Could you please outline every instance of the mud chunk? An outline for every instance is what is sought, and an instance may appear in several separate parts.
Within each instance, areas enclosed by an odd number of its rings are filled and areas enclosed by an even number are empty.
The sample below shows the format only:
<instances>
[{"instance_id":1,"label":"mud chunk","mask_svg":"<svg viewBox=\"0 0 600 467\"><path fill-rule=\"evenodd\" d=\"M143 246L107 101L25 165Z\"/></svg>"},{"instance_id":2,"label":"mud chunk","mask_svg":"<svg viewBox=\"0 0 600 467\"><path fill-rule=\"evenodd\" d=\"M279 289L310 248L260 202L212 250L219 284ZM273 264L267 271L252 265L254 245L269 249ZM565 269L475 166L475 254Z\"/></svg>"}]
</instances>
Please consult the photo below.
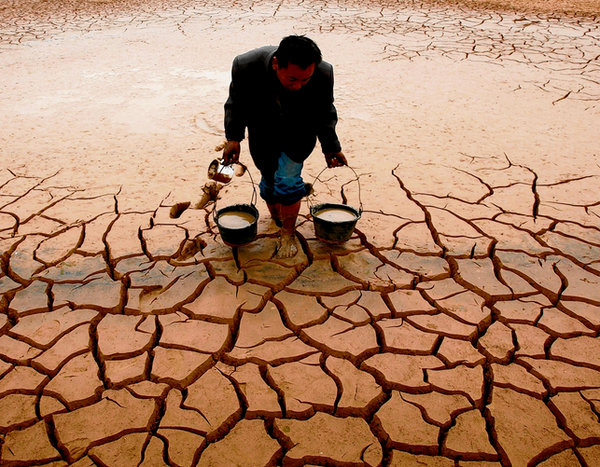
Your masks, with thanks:
<instances>
[{"instance_id":1,"label":"mud chunk","mask_svg":"<svg viewBox=\"0 0 600 467\"><path fill-rule=\"evenodd\" d=\"M193 205L190 201L179 202L173 205L170 210L170 218L179 218L191 205L193 209L203 209L210 201L216 201L219 192L224 185L211 180L206 183L202 188L202 194L200 200Z\"/></svg>"},{"instance_id":2,"label":"mud chunk","mask_svg":"<svg viewBox=\"0 0 600 467\"><path fill-rule=\"evenodd\" d=\"M183 212L187 209L188 209L191 204L192 203L188 201L186 202L181 202L177 203L171 207L170 212L170 217L173 218L179 218Z\"/></svg>"},{"instance_id":3,"label":"mud chunk","mask_svg":"<svg viewBox=\"0 0 600 467\"><path fill-rule=\"evenodd\" d=\"M214 181L209 181L203 186L202 191L202 195L200 199L193 207L195 209L202 209L211 201L216 201L219 192L224 185L218 183Z\"/></svg>"},{"instance_id":4,"label":"mud chunk","mask_svg":"<svg viewBox=\"0 0 600 467\"><path fill-rule=\"evenodd\" d=\"M186 240L180 254L177 258L180 261L189 259L193 257L198 253L202 251L207 245L206 241L198 236L191 240Z\"/></svg>"}]
</instances>

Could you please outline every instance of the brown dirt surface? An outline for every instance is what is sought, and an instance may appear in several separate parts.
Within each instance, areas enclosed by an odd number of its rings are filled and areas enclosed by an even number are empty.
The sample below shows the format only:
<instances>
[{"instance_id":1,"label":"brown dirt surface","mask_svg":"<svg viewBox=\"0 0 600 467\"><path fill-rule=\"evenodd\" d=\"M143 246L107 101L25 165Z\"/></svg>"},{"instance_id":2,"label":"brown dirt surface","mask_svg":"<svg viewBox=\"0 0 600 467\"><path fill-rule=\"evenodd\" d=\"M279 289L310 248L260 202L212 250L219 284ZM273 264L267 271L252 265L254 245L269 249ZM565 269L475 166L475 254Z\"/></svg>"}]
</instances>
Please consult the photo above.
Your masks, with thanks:
<instances>
[{"instance_id":1,"label":"brown dirt surface","mask_svg":"<svg viewBox=\"0 0 600 467\"><path fill-rule=\"evenodd\" d=\"M441 6L445 5L459 5L481 10L529 13L535 13L550 17L556 17L566 15L572 16L597 17L600 15L600 3L596 0L556 0L552 1L540 0L458 0L447 2L432 0L432 4Z\"/></svg>"}]
</instances>

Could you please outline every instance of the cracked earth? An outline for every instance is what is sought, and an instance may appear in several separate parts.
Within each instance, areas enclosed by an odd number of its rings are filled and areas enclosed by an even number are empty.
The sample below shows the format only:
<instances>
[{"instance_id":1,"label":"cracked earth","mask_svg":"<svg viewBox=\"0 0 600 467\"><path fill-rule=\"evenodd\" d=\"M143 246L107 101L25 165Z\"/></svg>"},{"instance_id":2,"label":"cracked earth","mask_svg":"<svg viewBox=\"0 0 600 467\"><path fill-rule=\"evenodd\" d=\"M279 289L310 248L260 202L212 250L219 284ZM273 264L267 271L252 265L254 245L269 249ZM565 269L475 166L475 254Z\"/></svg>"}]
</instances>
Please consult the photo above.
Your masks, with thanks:
<instances>
[{"instance_id":1,"label":"cracked earth","mask_svg":"<svg viewBox=\"0 0 600 467\"><path fill-rule=\"evenodd\" d=\"M593 466L600 464L600 170L597 132L600 121L600 19L590 14L471 9L466 6L393 2L239 1L121 2L91 1L71 4L12 0L0 7L0 292L0 465L192 466L269 465ZM316 189L301 210L297 238L300 254L289 260L272 259L277 234L261 201L257 240L244 247L231 249L221 242L212 214L218 206L251 200L251 180L239 176L219 191L219 200L172 215L175 205L200 199L214 149L222 140L222 114L232 57L250 48L276 42L291 32L313 36L335 68L340 140L357 177L344 168L326 171L318 150L307 162L305 177ZM343 245L331 246L316 239L308 206L324 201L345 202L364 210L351 239ZM250 161L245 145L241 161Z\"/></svg>"}]
</instances>

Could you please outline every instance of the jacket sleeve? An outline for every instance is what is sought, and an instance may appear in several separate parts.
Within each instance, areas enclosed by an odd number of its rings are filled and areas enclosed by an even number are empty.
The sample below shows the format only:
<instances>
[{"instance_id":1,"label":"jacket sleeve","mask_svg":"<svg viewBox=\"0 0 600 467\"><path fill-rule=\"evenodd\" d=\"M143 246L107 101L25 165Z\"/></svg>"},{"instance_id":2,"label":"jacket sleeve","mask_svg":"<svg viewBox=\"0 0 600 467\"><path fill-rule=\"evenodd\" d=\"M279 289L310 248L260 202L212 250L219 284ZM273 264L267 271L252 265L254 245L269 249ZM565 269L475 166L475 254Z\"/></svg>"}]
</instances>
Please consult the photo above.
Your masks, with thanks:
<instances>
[{"instance_id":1,"label":"jacket sleeve","mask_svg":"<svg viewBox=\"0 0 600 467\"><path fill-rule=\"evenodd\" d=\"M329 65L325 88L323 90L320 124L318 129L317 134L323 153L337 152L341 151L341 145L338 139L335 128L338 120L337 111L334 105L334 96L333 91L334 85L333 68Z\"/></svg>"},{"instance_id":2,"label":"jacket sleeve","mask_svg":"<svg viewBox=\"0 0 600 467\"><path fill-rule=\"evenodd\" d=\"M228 141L242 141L245 135L246 123L244 114L243 97L242 88L243 84L238 58L236 57L233 62L231 73L231 82L229 88L229 95L224 107L225 111L224 125L225 129L225 136Z\"/></svg>"}]
</instances>

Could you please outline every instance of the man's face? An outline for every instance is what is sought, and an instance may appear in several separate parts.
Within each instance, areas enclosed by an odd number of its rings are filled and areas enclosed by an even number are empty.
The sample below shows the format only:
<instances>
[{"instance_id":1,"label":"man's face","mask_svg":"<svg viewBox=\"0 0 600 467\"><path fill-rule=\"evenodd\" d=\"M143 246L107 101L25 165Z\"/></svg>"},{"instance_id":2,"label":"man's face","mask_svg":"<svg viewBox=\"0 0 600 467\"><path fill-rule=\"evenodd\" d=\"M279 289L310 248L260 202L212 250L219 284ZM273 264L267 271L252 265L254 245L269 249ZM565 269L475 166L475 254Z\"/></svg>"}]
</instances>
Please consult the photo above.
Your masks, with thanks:
<instances>
[{"instance_id":1,"label":"man's face","mask_svg":"<svg viewBox=\"0 0 600 467\"><path fill-rule=\"evenodd\" d=\"M315 69L315 64L311 64L306 68L302 68L290 62L285 68L279 66L276 58L273 58L273 63L272 65L282 86L286 89L292 91L296 91L303 87L309 81L313 74Z\"/></svg>"}]
</instances>

